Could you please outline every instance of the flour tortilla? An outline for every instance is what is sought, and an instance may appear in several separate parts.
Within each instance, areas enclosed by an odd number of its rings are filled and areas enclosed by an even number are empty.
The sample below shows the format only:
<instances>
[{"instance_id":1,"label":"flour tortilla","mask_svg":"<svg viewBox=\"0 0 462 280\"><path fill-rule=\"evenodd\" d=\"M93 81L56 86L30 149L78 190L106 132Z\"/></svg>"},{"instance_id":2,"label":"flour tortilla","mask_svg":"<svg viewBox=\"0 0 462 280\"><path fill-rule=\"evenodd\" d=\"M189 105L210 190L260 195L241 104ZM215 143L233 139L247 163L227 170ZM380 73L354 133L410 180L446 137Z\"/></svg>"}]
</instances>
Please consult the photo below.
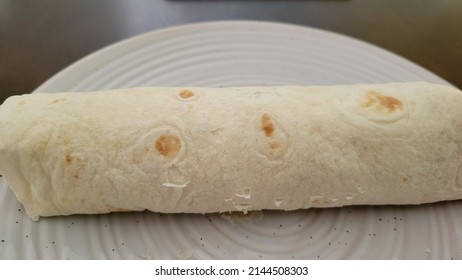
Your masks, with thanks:
<instances>
[{"instance_id":1,"label":"flour tortilla","mask_svg":"<svg viewBox=\"0 0 462 280\"><path fill-rule=\"evenodd\" d=\"M290 210L315 207L333 207L350 205L417 204L462 198L462 92L452 87L419 82L415 83L369 84L329 86L299 86L220 88L138 88L76 93L32 94L10 97L0 108L0 171L31 218L36 221L41 216L106 213L117 211L150 211L168 213L200 213L273 209Z\"/></svg>"}]
</instances>

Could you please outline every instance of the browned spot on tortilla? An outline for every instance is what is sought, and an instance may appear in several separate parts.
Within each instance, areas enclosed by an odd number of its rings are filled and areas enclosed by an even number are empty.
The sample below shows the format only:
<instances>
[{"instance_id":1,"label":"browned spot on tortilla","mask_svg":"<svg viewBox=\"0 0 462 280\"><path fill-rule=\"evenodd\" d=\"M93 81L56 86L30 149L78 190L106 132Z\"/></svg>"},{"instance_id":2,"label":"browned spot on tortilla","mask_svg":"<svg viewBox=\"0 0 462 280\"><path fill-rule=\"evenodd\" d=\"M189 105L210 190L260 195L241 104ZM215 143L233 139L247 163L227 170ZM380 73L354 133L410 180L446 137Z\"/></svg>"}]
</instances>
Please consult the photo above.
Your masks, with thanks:
<instances>
[{"instance_id":1,"label":"browned spot on tortilla","mask_svg":"<svg viewBox=\"0 0 462 280\"><path fill-rule=\"evenodd\" d=\"M271 118L267 114L263 114L261 119L262 129L265 134L267 137L271 137L273 135L275 128L274 124Z\"/></svg>"},{"instance_id":2,"label":"browned spot on tortilla","mask_svg":"<svg viewBox=\"0 0 462 280\"><path fill-rule=\"evenodd\" d=\"M76 179L80 178L79 177L79 175L78 174L74 174L73 178L74 177Z\"/></svg>"},{"instance_id":3,"label":"browned spot on tortilla","mask_svg":"<svg viewBox=\"0 0 462 280\"><path fill-rule=\"evenodd\" d=\"M67 155L65 158L67 164L71 164L73 159L71 155Z\"/></svg>"},{"instance_id":4,"label":"browned spot on tortilla","mask_svg":"<svg viewBox=\"0 0 462 280\"><path fill-rule=\"evenodd\" d=\"M384 113L391 113L397 110L402 109L403 105L403 103L398 99L394 97L388 96L383 95L378 92L372 90L367 93L366 99L362 102L361 106L366 108L375 105L375 109L379 112Z\"/></svg>"},{"instance_id":5,"label":"browned spot on tortilla","mask_svg":"<svg viewBox=\"0 0 462 280\"><path fill-rule=\"evenodd\" d=\"M402 180L404 182L408 182L409 181L409 177L403 177Z\"/></svg>"},{"instance_id":6,"label":"browned spot on tortilla","mask_svg":"<svg viewBox=\"0 0 462 280\"><path fill-rule=\"evenodd\" d=\"M156 140L155 147L158 152L162 155L170 159L172 159L176 157L179 153L181 148L181 142L179 138L175 136L171 135L162 135Z\"/></svg>"},{"instance_id":7,"label":"browned spot on tortilla","mask_svg":"<svg viewBox=\"0 0 462 280\"><path fill-rule=\"evenodd\" d=\"M280 141L273 141L269 143L269 147L274 150L275 149L279 149L283 146L282 145Z\"/></svg>"},{"instance_id":8,"label":"browned spot on tortilla","mask_svg":"<svg viewBox=\"0 0 462 280\"><path fill-rule=\"evenodd\" d=\"M26 101L24 100L20 100L20 102L19 100L17 104L20 106L24 105L25 103L26 105Z\"/></svg>"},{"instance_id":9,"label":"browned spot on tortilla","mask_svg":"<svg viewBox=\"0 0 462 280\"><path fill-rule=\"evenodd\" d=\"M184 99L186 99L194 96L195 95L194 92L193 92L189 90L182 90L179 94L180 97Z\"/></svg>"}]
</instances>

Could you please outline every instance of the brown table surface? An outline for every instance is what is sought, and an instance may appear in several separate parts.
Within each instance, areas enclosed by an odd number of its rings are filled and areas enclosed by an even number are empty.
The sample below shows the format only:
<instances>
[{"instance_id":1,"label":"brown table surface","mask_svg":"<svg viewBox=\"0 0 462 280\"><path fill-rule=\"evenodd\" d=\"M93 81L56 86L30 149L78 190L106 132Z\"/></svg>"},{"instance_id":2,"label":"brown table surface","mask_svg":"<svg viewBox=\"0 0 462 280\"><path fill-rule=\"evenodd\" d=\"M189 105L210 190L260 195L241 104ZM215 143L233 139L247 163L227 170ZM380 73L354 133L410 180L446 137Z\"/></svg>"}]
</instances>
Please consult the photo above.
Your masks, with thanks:
<instances>
[{"instance_id":1,"label":"brown table surface","mask_svg":"<svg viewBox=\"0 0 462 280\"><path fill-rule=\"evenodd\" d=\"M307 0L288 1L276 0L222 0L216 1L182 0L81 0L77 1L61 0L24 1L20 0L0 0L0 102L11 95L31 92L57 72L86 55L107 45L131 36L169 26L204 21L238 19L276 21L299 24L337 32L375 44L398 54L432 71L457 87L462 88L462 1L458 0Z\"/></svg>"}]
</instances>

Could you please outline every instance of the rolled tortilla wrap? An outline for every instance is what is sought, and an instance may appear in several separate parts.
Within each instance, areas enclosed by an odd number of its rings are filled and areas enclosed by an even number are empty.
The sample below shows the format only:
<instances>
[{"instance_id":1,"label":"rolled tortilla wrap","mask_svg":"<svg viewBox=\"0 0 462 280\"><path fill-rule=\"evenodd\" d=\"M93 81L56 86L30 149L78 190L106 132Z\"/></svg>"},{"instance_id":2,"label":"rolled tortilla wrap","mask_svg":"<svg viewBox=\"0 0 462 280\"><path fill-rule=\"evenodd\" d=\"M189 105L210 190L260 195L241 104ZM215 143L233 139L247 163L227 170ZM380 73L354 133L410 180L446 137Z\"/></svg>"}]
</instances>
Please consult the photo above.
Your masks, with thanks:
<instances>
[{"instance_id":1,"label":"rolled tortilla wrap","mask_svg":"<svg viewBox=\"0 0 462 280\"><path fill-rule=\"evenodd\" d=\"M147 210L166 213L200 213L273 209L290 210L317 207L331 207L354 205L417 204L462 198L462 153L462 92L449 86L418 83L367 84L328 86L295 86L216 88L137 88L75 93L40 93L9 97L0 108L0 171L32 219L36 220L41 216L106 213L116 211L136 211Z\"/></svg>"}]
</instances>

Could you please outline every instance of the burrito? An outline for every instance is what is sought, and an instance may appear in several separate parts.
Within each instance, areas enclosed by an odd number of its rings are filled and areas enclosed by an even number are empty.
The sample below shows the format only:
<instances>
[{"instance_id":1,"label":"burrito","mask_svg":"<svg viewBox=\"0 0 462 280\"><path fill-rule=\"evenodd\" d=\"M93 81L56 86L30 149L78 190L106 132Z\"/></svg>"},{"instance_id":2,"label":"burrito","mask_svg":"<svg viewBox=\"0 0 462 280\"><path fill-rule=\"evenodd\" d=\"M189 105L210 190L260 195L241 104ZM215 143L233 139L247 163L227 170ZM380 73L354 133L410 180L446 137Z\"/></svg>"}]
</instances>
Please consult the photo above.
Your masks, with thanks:
<instances>
[{"instance_id":1,"label":"burrito","mask_svg":"<svg viewBox=\"0 0 462 280\"><path fill-rule=\"evenodd\" d=\"M0 107L0 172L30 217L36 221L41 216L106 213L120 211L149 211L165 213L203 213L273 209L286 211L316 207L338 207L348 205L389 205L420 204L462 198L462 92L453 87L422 82L407 83L365 84L327 86L265 86L221 88L181 87L152 87L106 90L91 92L40 93L9 97Z\"/></svg>"}]
</instances>

